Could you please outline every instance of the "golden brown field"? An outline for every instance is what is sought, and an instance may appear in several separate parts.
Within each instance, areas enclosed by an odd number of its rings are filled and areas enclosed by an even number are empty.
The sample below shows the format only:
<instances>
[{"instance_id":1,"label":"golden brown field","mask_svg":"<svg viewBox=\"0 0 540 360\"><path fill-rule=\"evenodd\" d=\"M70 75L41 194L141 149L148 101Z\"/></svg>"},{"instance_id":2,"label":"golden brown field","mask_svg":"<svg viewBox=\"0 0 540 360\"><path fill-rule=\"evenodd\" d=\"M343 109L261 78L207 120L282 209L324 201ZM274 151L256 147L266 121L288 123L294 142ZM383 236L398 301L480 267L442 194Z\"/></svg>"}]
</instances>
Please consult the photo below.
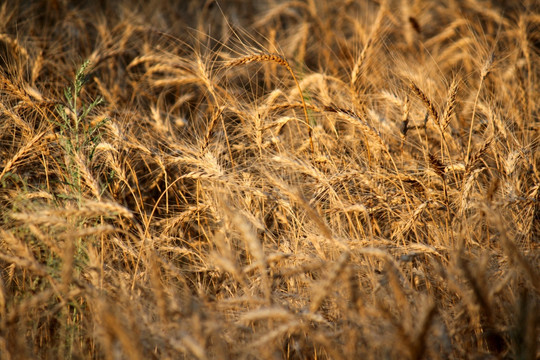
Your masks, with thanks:
<instances>
[{"instance_id":1,"label":"golden brown field","mask_svg":"<svg viewBox=\"0 0 540 360\"><path fill-rule=\"evenodd\" d=\"M177 1L101 1L89 2L5 0L0 6L0 359L540 359L540 83L540 2L534 1L433 0Z\"/></svg>"}]
</instances>

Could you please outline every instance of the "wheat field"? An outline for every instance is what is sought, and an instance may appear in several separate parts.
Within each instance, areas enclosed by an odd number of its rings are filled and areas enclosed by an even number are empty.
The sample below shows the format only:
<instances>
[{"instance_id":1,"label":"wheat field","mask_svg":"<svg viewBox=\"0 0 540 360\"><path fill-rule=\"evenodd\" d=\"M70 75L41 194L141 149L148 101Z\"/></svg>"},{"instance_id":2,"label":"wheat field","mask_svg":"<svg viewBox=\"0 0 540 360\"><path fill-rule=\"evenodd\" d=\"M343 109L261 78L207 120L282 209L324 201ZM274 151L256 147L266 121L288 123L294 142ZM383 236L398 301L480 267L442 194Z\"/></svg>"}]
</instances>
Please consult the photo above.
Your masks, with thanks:
<instances>
[{"instance_id":1,"label":"wheat field","mask_svg":"<svg viewBox=\"0 0 540 360\"><path fill-rule=\"evenodd\" d=\"M540 3L536 1L433 0L165 1L70 2L66 0L5 0L0 7L0 359L540 359L540 102Z\"/></svg>"}]
</instances>

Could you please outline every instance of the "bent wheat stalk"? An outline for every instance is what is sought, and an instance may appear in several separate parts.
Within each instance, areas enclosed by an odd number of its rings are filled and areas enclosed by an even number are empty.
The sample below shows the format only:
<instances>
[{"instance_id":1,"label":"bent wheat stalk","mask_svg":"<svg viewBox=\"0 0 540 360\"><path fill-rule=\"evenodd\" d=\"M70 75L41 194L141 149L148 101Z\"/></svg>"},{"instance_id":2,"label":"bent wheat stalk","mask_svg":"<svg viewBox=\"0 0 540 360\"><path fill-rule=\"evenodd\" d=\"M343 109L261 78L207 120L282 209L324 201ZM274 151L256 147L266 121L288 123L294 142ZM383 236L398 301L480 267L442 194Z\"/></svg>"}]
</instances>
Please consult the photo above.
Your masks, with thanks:
<instances>
[{"instance_id":1,"label":"bent wheat stalk","mask_svg":"<svg viewBox=\"0 0 540 360\"><path fill-rule=\"evenodd\" d=\"M226 65L231 67L236 66L247 64L254 62L260 62L269 61L274 62L280 65L285 67L291 75L294 81L299 92L302 104L303 111L304 113L310 141L310 148L313 155L314 153L313 134L312 128L309 122L309 118L307 110L307 106L305 102L302 90L298 81L287 60L283 56L276 54L264 53L260 54L246 56L229 62Z\"/></svg>"}]
</instances>

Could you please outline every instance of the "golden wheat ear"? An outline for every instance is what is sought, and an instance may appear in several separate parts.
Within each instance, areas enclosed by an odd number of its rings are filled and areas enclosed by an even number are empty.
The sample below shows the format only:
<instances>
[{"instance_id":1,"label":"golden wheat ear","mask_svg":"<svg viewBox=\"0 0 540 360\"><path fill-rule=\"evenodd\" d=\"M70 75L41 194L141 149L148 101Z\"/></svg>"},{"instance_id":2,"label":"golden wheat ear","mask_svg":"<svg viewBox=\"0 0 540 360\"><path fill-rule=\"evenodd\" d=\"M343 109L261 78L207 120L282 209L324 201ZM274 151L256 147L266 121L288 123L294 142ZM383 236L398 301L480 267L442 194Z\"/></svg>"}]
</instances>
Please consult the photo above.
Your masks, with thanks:
<instances>
[{"instance_id":1,"label":"golden wheat ear","mask_svg":"<svg viewBox=\"0 0 540 360\"><path fill-rule=\"evenodd\" d=\"M237 59L229 61L226 65L230 67L236 66L243 65L255 62L266 62L268 61L276 63L286 68L291 75L299 92L301 99L303 111L304 111L305 121L308 128L308 132L310 141L310 145L311 153L314 154L313 131L309 119L307 108L302 90L298 81L288 61L282 56L278 54L263 53L259 54L250 55Z\"/></svg>"}]
</instances>

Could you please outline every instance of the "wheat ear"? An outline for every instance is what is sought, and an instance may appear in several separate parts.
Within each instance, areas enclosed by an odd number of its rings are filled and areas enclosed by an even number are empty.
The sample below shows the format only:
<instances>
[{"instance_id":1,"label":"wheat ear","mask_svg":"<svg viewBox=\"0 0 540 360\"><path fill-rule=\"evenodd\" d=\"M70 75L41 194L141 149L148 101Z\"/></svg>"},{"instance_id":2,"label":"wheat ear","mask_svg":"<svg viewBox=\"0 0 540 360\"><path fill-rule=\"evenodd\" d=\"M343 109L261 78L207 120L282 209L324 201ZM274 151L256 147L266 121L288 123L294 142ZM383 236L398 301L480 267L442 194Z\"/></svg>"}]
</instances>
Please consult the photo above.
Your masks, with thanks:
<instances>
[{"instance_id":1,"label":"wheat ear","mask_svg":"<svg viewBox=\"0 0 540 360\"><path fill-rule=\"evenodd\" d=\"M438 112L435 107L434 105L422 90L413 82L410 83L410 88L415 95L422 101L434 119L434 120L439 126L440 122L440 118Z\"/></svg>"},{"instance_id":2,"label":"wheat ear","mask_svg":"<svg viewBox=\"0 0 540 360\"><path fill-rule=\"evenodd\" d=\"M301 88L299 83L287 60L283 56L276 54L263 53L261 54L251 55L247 56L228 62L227 66L237 66L247 64L254 62L260 62L269 61L274 62L284 67L288 70L292 77L297 87L300 94L303 109L304 113L310 141L310 146L312 154L314 153L314 146L313 141L312 128L309 122L309 118L307 108Z\"/></svg>"},{"instance_id":3,"label":"wheat ear","mask_svg":"<svg viewBox=\"0 0 540 360\"><path fill-rule=\"evenodd\" d=\"M378 13L377 17L373 25L372 30L362 50L360 55L356 61L353 68L351 75L351 85L355 90L360 77L361 69L364 63L368 53L371 48L375 38L380 30L384 14L385 14L385 6L381 6Z\"/></svg>"}]
</instances>

